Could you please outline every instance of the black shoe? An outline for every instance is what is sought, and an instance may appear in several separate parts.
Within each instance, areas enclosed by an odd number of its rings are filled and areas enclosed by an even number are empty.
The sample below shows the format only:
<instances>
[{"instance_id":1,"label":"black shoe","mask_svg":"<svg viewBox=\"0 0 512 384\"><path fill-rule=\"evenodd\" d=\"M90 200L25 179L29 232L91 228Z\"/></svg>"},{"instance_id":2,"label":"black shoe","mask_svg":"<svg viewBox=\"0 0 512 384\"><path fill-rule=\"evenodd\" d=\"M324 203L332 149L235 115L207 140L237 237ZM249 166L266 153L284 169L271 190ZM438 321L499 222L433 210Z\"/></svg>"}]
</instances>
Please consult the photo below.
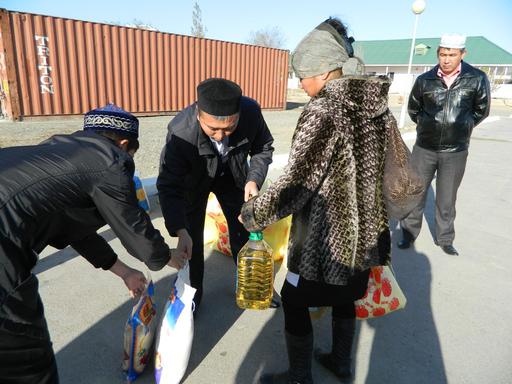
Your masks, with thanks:
<instances>
[{"instance_id":1,"label":"black shoe","mask_svg":"<svg viewBox=\"0 0 512 384\"><path fill-rule=\"evenodd\" d=\"M348 319L334 318L332 320L332 351L329 353L323 353L317 349L314 353L315 359L323 366L333 373L344 383L352 382L353 376L351 369L352 361L351 355L352 353L352 347L355 334L356 323L355 318Z\"/></svg>"},{"instance_id":2,"label":"black shoe","mask_svg":"<svg viewBox=\"0 0 512 384\"><path fill-rule=\"evenodd\" d=\"M281 305L281 303L276 299L272 298L270 305L270 308L279 308Z\"/></svg>"},{"instance_id":3,"label":"black shoe","mask_svg":"<svg viewBox=\"0 0 512 384\"><path fill-rule=\"evenodd\" d=\"M319 349L315 349L314 356L317 362L333 373L343 382L350 382L353 377L352 374L350 365L352 364L350 359L345 362L341 364L334 362L330 353L322 353Z\"/></svg>"},{"instance_id":4,"label":"black shoe","mask_svg":"<svg viewBox=\"0 0 512 384\"><path fill-rule=\"evenodd\" d=\"M410 248L412 241L411 241L407 239L403 239L397 242L398 249L406 249Z\"/></svg>"},{"instance_id":5,"label":"black shoe","mask_svg":"<svg viewBox=\"0 0 512 384\"><path fill-rule=\"evenodd\" d=\"M285 331L285 337L289 363L289 367L288 371L275 374L263 374L260 378L260 384L313 384L313 380L311 371L313 348L313 333L303 336L294 336Z\"/></svg>"},{"instance_id":6,"label":"black shoe","mask_svg":"<svg viewBox=\"0 0 512 384\"><path fill-rule=\"evenodd\" d=\"M459 254L455 248L451 244L449 245L442 245L441 247L444 252L449 255L451 255L458 256Z\"/></svg>"},{"instance_id":7,"label":"black shoe","mask_svg":"<svg viewBox=\"0 0 512 384\"><path fill-rule=\"evenodd\" d=\"M399 249L408 249L414 241L414 238L412 234L407 230L406 229L402 229L402 239L396 243Z\"/></svg>"}]
</instances>

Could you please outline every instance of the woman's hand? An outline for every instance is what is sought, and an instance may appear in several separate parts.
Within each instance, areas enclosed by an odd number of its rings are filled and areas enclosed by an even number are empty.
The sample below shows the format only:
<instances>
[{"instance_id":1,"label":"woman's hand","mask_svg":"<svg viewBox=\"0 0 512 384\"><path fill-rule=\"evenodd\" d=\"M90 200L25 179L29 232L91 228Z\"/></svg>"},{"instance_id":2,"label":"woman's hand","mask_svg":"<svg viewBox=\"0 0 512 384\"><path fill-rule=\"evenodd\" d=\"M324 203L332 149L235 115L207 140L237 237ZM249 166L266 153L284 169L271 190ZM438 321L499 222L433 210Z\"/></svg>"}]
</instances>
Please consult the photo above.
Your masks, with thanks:
<instances>
[{"instance_id":1,"label":"woman's hand","mask_svg":"<svg viewBox=\"0 0 512 384\"><path fill-rule=\"evenodd\" d=\"M250 181L246 183L244 190L244 201L246 202L252 197L254 197L258 195L259 191L257 184L253 181Z\"/></svg>"},{"instance_id":2,"label":"woman's hand","mask_svg":"<svg viewBox=\"0 0 512 384\"><path fill-rule=\"evenodd\" d=\"M170 249L170 259L167 265L176 269L182 269L185 265L187 260L190 260L191 256L190 256L186 253L178 249Z\"/></svg>"}]
</instances>

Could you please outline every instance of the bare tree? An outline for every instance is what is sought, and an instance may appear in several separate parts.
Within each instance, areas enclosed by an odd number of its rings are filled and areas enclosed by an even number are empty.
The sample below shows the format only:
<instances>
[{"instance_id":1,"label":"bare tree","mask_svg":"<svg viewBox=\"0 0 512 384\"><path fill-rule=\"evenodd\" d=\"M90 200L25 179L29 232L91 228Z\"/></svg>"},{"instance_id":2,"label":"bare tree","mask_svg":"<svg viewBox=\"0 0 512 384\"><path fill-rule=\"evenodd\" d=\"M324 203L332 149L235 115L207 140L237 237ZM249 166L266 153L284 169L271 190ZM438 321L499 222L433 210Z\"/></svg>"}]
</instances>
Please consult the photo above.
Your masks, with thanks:
<instances>
[{"instance_id":1,"label":"bare tree","mask_svg":"<svg viewBox=\"0 0 512 384\"><path fill-rule=\"evenodd\" d=\"M283 48L286 42L286 40L280 28L275 26L276 27L267 27L256 31L252 31L247 41L250 44L266 47L277 48Z\"/></svg>"},{"instance_id":2,"label":"bare tree","mask_svg":"<svg viewBox=\"0 0 512 384\"><path fill-rule=\"evenodd\" d=\"M192 15L192 23L191 32L192 36L199 37L205 37L205 36L207 29L204 25L202 21L202 12L199 5L197 1L194 2L194 3Z\"/></svg>"}]
</instances>

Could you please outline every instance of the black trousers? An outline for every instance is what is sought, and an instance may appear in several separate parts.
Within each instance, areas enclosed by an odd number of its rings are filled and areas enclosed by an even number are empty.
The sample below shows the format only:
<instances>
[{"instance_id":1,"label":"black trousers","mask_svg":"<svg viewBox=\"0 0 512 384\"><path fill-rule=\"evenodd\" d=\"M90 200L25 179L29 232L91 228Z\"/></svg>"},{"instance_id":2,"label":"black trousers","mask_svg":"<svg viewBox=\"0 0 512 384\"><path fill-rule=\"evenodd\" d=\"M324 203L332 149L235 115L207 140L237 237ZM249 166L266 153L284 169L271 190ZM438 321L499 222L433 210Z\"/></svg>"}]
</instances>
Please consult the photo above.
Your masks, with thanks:
<instances>
[{"instance_id":1,"label":"black trousers","mask_svg":"<svg viewBox=\"0 0 512 384\"><path fill-rule=\"evenodd\" d=\"M327 306L332 307L332 317L345 319L350 318L355 318L355 310L354 301L364 296L367 288L370 270L366 270L353 276L348 285L344 286L334 285L306 280L300 277L296 288L286 280L281 291L281 295L285 319L285 327L286 331L295 336L304 336L312 333L312 326L308 307L314 307Z\"/></svg>"},{"instance_id":2,"label":"black trousers","mask_svg":"<svg viewBox=\"0 0 512 384\"><path fill-rule=\"evenodd\" d=\"M49 338L35 338L23 335L14 334L0 329L0 383L5 384L58 384L59 382L56 363L52 345Z\"/></svg>"},{"instance_id":3,"label":"black trousers","mask_svg":"<svg viewBox=\"0 0 512 384\"><path fill-rule=\"evenodd\" d=\"M44 314L43 306L38 289L39 284L36 276L30 273L32 259L36 260L36 256L32 250L20 248L17 243L0 234L0 384L54 384L59 382L54 354Z\"/></svg>"},{"instance_id":4,"label":"black trousers","mask_svg":"<svg viewBox=\"0 0 512 384\"><path fill-rule=\"evenodd\" d=\"M462 180L465 170L468 154L468 150L452 153L430 151L415 145L412 154L412 161L416 166L426 185L425 192L420 204L407 217L401 221L401 228L409 232L414 240L419 234L421 229L428 188L436 174L436 212L435 216L436 238L436 243L441 246L446 245L451 245L455 237L454 223L456 215L456 211L455 206L456 202L457 192Z\"/></svg>"},{"instance_id":5,"label":"black trousers","mask_svg":"<svg viewBox=\"0 0 512 384\"><path fill-rule=\"evenodd\" d=\"M213 192L219 202L227 221L230 243L234 262L236 267L237 255L242 246L247 242L249 234L238 220L242 204L244 203L244 191L237 187L230 172L226 172L221 176L217 176L212 185L211 191L206 191L194 202L187 205L187 212L188 230L193 242L192 257L189 262L190 268L190 275L191 285L197 290L194 299L196 307L200 304L203 293L204 263L204 237L203 235L207 202L209 193Z\"/></svg>"}]
</instances>

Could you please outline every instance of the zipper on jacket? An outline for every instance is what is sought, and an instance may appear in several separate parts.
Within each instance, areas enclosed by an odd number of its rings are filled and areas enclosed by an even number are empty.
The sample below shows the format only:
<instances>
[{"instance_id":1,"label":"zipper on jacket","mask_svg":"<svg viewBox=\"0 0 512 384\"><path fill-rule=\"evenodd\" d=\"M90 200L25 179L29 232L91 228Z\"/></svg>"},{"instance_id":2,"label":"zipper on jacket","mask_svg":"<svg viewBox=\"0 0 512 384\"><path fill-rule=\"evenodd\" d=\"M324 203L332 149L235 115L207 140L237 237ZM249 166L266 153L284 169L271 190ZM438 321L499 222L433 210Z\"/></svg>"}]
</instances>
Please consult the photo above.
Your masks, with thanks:
<instances>
[{"instance_id":1,"label":"zipper on jacket","mask_svg":"<svg viewBox=\"0 0 512 384\"><path fill-rule=\"evenodd\" d=\"M445 88L446 86L447 91L443 111L443 117L442 128L440 137L438 145L438 149L441 149L441 145L445 128L446 128L447 114L447 106L448 108L451 92L451 88L452 87L448 88L445 83L441 80L442 83Z\"/></svg>"}]
</instances>

